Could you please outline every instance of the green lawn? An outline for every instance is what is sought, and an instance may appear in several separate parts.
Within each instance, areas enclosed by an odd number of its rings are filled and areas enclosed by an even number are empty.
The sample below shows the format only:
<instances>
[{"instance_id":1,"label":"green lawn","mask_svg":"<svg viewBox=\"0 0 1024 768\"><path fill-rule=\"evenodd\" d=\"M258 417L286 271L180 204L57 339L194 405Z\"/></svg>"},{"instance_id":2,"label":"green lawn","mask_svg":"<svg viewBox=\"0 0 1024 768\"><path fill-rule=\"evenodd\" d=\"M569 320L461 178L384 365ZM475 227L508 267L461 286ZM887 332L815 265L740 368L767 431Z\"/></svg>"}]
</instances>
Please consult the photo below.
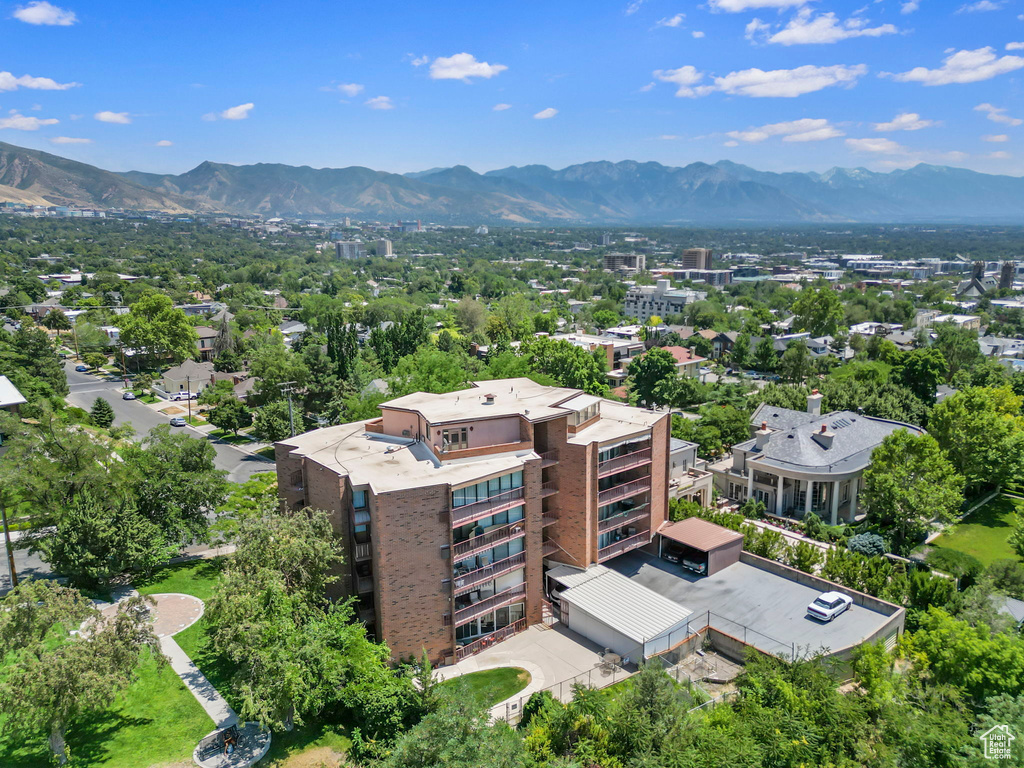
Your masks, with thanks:
<instances>
[{"instance_id":1,"label":"green lawn","mask_svg":"<svg viewBox=\"0 0 1024 768\"><path fill-rule=\"evenodd\" d=\"M144 768L191 760L191 752L198 740L211 731L215 726L175 673L167 666L159 667L153 657L147 654L140 666L138 678L110 708L69 730L67 740L73 765L101 768ZM41 733L37 739L15 745L0 739L0 764L6 768L39 768L50 764L45 736Z\"/></svg>"},{"instance_id":2,"label":"green lawn","mask_svg":"<svg viewBox=\"0 0 1024 768\"><path fill-rule=\"evenodd\" d=\"M140 594L147 595L165 593L178 593L189 594L205 601L211 597L214 584L224 565L226 558L211 559L190 561L158 568L151 577L136 577L133 582Z\"/></svg>"},{"instance_id":3,"label":"green lawn","mask_svg":"<svg viewBox=\"0 0 1024 768\"><path fill-rule=\"evenodd\" d=\"M441 688L456 689L468 694L479 701L483 705L489 707L499 703L521 691L531 682L531 675L525 670L513 667L503 667L466 674L442 683Z\"/></svg>"},{"instance_id":4,"label":"green lawn","mask_svg":"<svg viewBox=\"0 0 1024 768\"><path fill-rule=\"evenodd\" d=\"M1017 559L1017 555L1009 545L1008 538L1013 529L1015 509L1018 502L1006 496L998 496L972 513L961 522L932 542L932 546L960 551L975 556L985 567L999 559Z\"/></svg>"},{"instance_id":5,"label":"green lawn","mask_svg":"<svg viewBox=\"0 0 1024 768\"><path fill-rule=\"evenodd\" d=\"M240 444L246 444L254 441L253 439L243 434L235 435L228 431L220 429L215 429L209 433L210 436L221 440L227 443L235 445Z\"/></svg>"},{"instance_id":6,"label":"green lawn","mask_svg":"<svg viewBox=\"0 0 1024 768\"><path fill-rule=\"evenodd\" d=\"M276 454L275 449L273 445L262 448L255 453L263 457L271 460L275 460Z\"/></svg>"}]
</instances>

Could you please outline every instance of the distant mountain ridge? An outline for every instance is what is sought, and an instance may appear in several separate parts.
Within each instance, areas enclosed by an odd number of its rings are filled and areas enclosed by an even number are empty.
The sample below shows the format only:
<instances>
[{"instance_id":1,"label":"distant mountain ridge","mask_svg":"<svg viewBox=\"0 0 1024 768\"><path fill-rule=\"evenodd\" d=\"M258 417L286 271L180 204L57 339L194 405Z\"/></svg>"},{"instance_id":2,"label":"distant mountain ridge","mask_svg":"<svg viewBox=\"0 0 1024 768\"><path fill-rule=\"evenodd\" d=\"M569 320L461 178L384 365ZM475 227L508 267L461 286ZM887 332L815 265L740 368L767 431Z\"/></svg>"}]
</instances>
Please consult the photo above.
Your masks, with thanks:
<instances>
[{"instance_id":1,"label":"distant mountain ridge","mask_svg":"<svg viewBox=\"0 0 1024 768\"><path fill-rule=\"evenodd\" d=\"M441 223L647 225L757 225L836 222L919 223L1024 223L1024 178L990 175L959 168L921 164L909 169L880 173L862 169L834 168L824 173L766 172L728 161L673 167L654 162L587 162L557 170L541 165L513 166L480 174L463 165L400 175L358 166L320 169L263 163L239 166L206 161L184 174L115 173L47 153L0 143L0 200L89 206L283 216L352 217L388 220L424 219Z\"/></svg>"}]
</instances>

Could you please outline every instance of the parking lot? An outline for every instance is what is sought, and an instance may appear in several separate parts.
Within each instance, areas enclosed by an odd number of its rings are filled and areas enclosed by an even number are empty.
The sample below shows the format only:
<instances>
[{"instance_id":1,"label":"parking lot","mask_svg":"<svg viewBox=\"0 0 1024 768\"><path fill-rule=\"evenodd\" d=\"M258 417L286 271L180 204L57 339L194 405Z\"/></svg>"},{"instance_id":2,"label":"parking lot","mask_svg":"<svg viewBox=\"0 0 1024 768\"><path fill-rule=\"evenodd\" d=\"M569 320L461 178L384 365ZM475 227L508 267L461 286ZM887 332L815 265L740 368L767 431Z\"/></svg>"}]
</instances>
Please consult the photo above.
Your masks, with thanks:
<instances>
[{"instance_id":1,"label":"parking lot","mask_svg":"<svg viewBox=\"0 0 1024 768\"><path fill-rule=\"evenodd\" d=\"M677 566L645 553L631 552L605 564L613 569L693 611L691 629L698 629L705 624L710 611L712 626L764 651L778 655L804 655L821 650L836 651L861 642L882 628L890 618L886 614L855 604L829 624L807 617L806 608L822 591L739 561L708 577L700 577L686 572Z\"/></svg>"}]
</instances>

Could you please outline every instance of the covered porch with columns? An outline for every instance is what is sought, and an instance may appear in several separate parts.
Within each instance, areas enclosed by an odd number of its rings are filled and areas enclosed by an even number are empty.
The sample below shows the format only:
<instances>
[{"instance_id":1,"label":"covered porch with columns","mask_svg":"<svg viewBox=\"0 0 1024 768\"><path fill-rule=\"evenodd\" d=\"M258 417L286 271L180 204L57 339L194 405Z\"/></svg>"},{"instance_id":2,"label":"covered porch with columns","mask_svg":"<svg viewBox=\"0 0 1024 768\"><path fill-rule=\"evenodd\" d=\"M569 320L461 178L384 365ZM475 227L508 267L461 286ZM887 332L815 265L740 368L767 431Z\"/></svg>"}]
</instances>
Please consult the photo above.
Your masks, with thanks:
<instances>
[{"instance_id":1,"label":"covered porch with columns","mask_svg":"<svg viewBox=\"0 0 1024 768\"><path fill-rule=\"evenodd\" d=\"M802 473L784 474L755 467L755 462L750 462L747 471L747 498L756 498L765 503L768 513L781 517L802 518L812 511L831 525L836 525L841 521L852 522L856 519L858 494L860 489L860 473L840 476L815 476Z\"/></svg>"}]
</instances>

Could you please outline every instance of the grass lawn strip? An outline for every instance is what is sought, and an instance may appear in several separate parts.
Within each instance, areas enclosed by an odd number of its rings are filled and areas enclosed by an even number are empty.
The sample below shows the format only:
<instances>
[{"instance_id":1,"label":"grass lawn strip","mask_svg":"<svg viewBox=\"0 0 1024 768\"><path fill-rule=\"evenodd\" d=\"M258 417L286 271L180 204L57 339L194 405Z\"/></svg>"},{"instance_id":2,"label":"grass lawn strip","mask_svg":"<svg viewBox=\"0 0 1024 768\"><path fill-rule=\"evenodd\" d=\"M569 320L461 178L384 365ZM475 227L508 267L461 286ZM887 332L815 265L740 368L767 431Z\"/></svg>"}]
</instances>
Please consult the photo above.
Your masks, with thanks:
<instances>
[{"instance_id":1,"label":"grass lawn strip","mask_svg":"<svg viewBox=\"0 0 1024 768\"><path fill-rule=\"evenodd\" d=\"M463 690L478 701L482 706L491 707L511 697L528 686L531 680L530 673L523 669L514 667L501 667L471 673L454 678L441 684L445 688L455 688Z\"/></svg>"},{"instance_id":2,"label":"grass lawn strip","mask_svg":"<svg viewBox=\"0 0 1024 768\"><path fill-rule=\"evenodd\" d=\"M957 550L974 556L986 567L996 560L1005 559L1019 559L1007 540L1014 529L1016 505L1021 502L1005 496L999 496L976 510L931 543L936 547Z\"/></svg>"}]
</instances>

